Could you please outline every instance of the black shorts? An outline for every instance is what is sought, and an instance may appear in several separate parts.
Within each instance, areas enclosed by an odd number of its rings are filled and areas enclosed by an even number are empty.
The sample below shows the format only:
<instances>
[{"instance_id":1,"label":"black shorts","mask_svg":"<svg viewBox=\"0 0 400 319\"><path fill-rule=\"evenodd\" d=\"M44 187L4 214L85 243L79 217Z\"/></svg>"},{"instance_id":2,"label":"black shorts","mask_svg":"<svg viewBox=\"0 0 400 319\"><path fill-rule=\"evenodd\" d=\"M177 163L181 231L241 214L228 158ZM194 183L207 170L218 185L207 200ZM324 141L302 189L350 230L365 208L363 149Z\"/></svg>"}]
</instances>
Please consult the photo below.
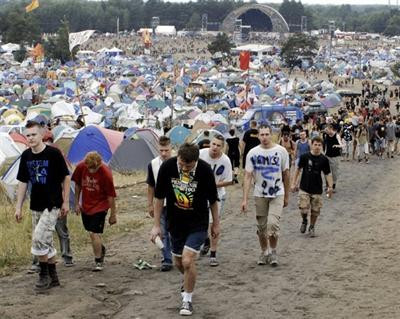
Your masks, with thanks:
<instances>
[{"instance_id":1,"label":"black shorts","mask_svg":"<svg viewBox=\"0 0 400 319\"><path fill-rule=\"evenodd\" d=\"M82 218L82 220L85 230L89 232L102 234L104 229L105 221L105 220L107 213L106 211L102 211L104 212L99 212L92 215L89 215L82 212L81 214Z\"/></svg>"}]
</instances>

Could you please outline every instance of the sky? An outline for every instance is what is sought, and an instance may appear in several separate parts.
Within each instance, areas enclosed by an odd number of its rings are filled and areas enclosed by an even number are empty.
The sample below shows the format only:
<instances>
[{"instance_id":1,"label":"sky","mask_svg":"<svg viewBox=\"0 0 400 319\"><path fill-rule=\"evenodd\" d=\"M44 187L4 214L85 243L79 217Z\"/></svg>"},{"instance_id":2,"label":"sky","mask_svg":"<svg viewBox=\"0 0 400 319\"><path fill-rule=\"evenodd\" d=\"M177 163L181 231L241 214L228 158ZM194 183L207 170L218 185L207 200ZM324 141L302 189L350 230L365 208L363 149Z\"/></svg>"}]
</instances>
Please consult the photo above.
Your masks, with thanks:
<instances>
[{"instance_id":1,"label":"sky","mask_svg":"<svg viewBox=\"0 0 400 319\"><path fill-rule=\"evenodd\" d=\"M378 4L382 5L386 5L388 4L388 0L321 0L302 0L303 5L304 4L329 4L336 5L347 4L351 4L353 5L357 4L361 5L362 4L367 5L365 4L371 5ZM281 0L268 0L270 1L265 1L265 2L272 3L280 3L283 1ZM390 2L392 5L396 5L398 1L400 4L400 0L392 0ZM260 2L264 2L264 1L258 1Z\"/></svg>"}]
</instances>

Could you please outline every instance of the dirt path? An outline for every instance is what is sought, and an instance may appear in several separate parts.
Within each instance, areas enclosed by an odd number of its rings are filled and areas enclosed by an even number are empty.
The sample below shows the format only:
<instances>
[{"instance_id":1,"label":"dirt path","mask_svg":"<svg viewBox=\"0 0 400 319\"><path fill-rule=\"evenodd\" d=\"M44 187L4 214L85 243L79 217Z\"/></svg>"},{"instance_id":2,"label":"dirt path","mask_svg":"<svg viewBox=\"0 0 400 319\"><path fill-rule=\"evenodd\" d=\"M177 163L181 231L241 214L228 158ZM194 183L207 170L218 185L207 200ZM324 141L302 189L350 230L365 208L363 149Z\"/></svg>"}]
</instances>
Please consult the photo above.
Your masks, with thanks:
<instances>
[{"instance_id":1,"label":"dirt path","mask_svg":"<svg viewBox=\"0 0 400 319\"><path fill-rule=\"evenodd\" d=\"M254 211L246 217L237 215L242 193L239 186L230 189L225 215L222 222L223 236L219 256L221 265L216 268L209 268L206 257L198 261L199 277L194 296L195 318L360 318L400 318L398 295L400 288L400 258L397 245L400 241L400 198L397 193L400 185L399 158L388 161L379 161L373 159L371 164L341 163L341 174L335 199L326 200L315 239L308 238L298 232L300 220L296 207L296 196L291 196L289 208L285 210L282 222L282 234L279 245L280 266L276 269L256 265L259 250L256 235ZM76 266L69 269L59 266L59 272L63 287L53 289L45 294L36 294L32 288L36 276L23 273L0 279L0 318L113 318L117 319L138 318L178 318L181 277L176 270L165 274L155 270L137 271L131 265L140 257L159 265L159 255L157 249L147 241L150 222L136 232L123 234L108 244L109 250L106 267L102 273L91 273L91 257L78 257ZM133 197L129 189L121 190L120 196L126 212L136 206L135 213L124 213L122 219L143 216L144 197ZM106 287L96 287L100 282Z\"/></svg>"}]
</instances>

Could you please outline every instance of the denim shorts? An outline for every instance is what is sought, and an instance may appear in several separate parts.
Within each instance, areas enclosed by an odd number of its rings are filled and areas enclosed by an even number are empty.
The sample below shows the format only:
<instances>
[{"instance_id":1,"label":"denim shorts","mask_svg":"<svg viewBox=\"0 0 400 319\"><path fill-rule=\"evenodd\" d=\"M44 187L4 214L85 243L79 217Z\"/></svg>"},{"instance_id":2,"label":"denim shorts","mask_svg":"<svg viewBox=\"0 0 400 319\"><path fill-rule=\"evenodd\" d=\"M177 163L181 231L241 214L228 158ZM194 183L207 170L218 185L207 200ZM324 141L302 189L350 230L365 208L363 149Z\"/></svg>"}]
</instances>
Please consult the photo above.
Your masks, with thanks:
<instances>
[{"instance_id":1,"label":"denim shorts","mask_svg":"<svg viewBox=\"0 0 400 319\"><path fill-rule=\"evenodd\" d=\"M172 248L171 250L173 255L177 257L182 257L182 253L184 249L186 249L199 254L201 245L203 244L207 236L207 230L201 231L191 233L179 234L171 234L171 244Z\"/></svg>"}]
</instances>

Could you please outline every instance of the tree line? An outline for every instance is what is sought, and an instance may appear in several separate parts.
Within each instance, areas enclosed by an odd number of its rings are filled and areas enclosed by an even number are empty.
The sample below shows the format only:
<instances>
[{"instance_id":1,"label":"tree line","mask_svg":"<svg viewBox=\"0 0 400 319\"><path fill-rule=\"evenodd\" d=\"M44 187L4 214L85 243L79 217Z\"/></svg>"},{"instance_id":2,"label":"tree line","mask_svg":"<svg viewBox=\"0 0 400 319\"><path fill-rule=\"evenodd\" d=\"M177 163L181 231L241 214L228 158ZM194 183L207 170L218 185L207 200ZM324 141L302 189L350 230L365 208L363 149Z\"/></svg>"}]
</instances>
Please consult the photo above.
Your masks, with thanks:
<instances>
[{"instance_id":1,"label":"tree line","mask_svg":"<svg viewBox=\"0 0 400 319\"><path fill-rule=\"evenodd\" d=\"M87 29L95 29L101 32L116 32L117 17L119 20L120 30L136 30L142 27L150 27L152 16L158 16L162 25L175 25L177 29L197 30L201 29L201 14L208 14L208 22L221 22L233 10L245 4L242 0L201 0L186 3L166 2L159 0L119 0L97 1L73 0L41 0L39 8L30 13L25 13L25 7L31 0L0 0L0 33L3 37L3 42L32 43L39 39L42 33L53 33L57 31L61 24L62 19L68 21L71 33ZM307 29L328 28L329 20L334 20L337 28L347 31L361 31L379 33L390 35L400 35L400 12L387 6L353 6L349 5L333 6L306 6L296 0L285 0L280 4L270 4L284 16L293 31L298 31L302 16L307 16Z\"/></svg>"}]
</instances>

